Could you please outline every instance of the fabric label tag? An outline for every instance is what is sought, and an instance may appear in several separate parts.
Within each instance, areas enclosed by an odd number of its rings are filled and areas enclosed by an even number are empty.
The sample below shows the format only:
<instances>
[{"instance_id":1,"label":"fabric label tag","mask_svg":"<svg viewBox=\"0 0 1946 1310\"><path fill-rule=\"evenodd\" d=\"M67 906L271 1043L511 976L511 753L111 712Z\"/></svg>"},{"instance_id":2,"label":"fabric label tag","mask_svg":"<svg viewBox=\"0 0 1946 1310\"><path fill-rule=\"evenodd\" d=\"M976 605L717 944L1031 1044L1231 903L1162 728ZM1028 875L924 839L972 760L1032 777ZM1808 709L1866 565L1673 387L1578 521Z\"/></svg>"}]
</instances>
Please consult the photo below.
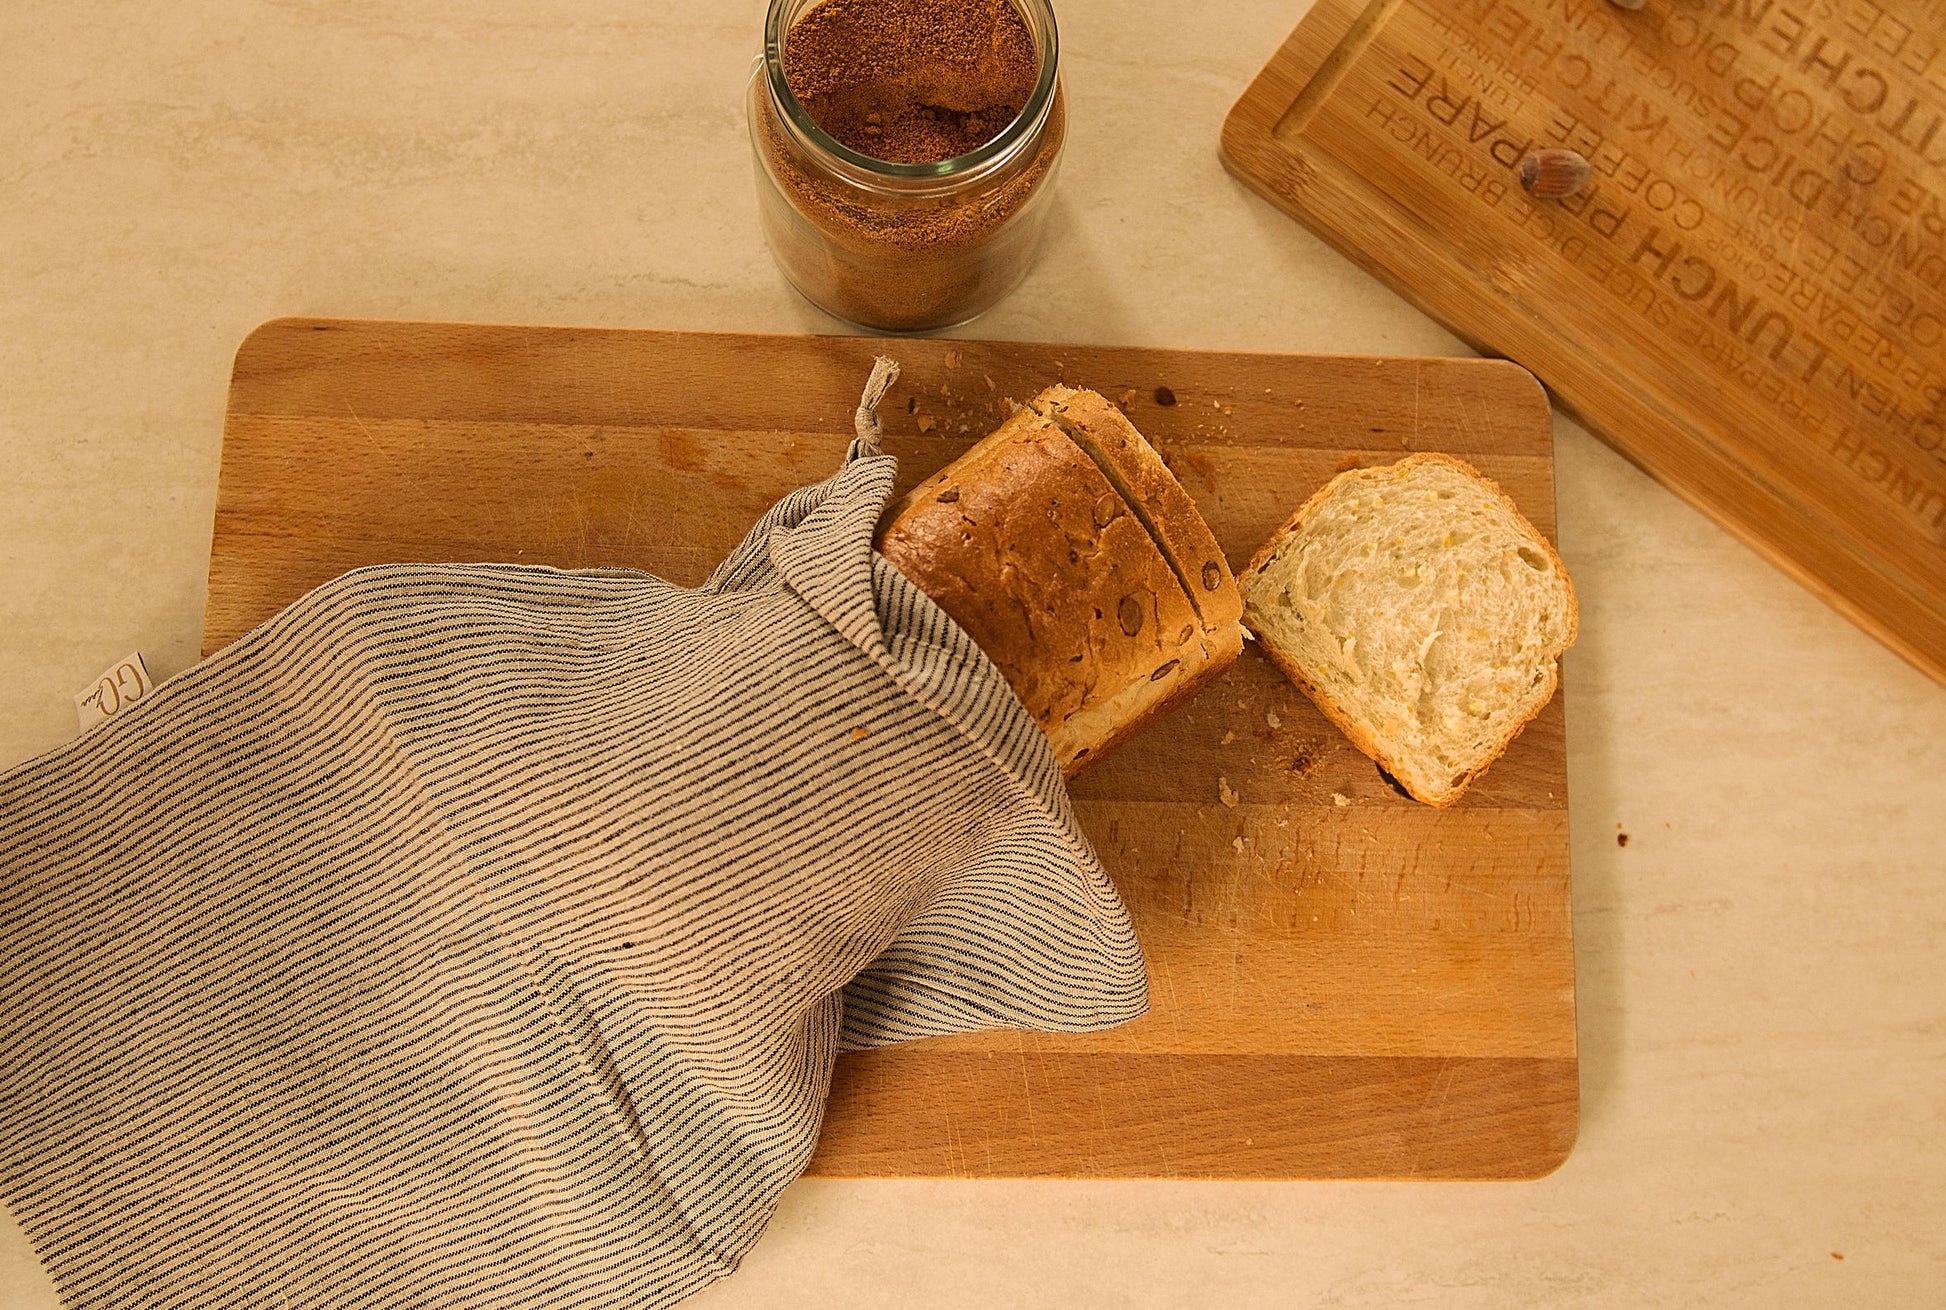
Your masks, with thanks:
<instances>
[{"instance_id":1,"label":"fabric label tag","mask_svg":"<svg viewBox=\"0 0 1946 1310\"><path fill-rule=\"evenodd\" d=\"M121 660L104 672L86 689L74 696L80 730L84 732L96 725L115 717L147 696L154 685L141 655L138 651Z\"/></svg>"}]
</instances>

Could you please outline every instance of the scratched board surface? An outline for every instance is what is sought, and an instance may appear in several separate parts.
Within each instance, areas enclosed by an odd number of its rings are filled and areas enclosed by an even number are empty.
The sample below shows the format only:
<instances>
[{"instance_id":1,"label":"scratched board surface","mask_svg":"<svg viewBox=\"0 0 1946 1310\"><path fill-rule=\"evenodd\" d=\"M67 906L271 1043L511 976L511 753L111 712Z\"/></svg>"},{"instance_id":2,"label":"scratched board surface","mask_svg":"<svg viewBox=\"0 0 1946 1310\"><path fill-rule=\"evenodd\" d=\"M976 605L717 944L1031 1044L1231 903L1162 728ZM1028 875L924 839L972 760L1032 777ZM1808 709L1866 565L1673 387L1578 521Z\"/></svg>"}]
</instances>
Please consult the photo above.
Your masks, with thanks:
<instances>
[{"instance_id":1,"label":"scratched board surface","mask_svg":"<svg viewBox=\"0 0 1946 1310\"><path fill-rule=\"evenodd\" d=\"M813 1172L853 1175L1485 1178L1535 1176L1559 1164L1574 1141L1578 1109L1562 701L1557 698L1455 808L1439 812L1406 800L1252 649L1220 679L1074 781L1078 814L1129 905L1150 966L1152 1013L1120 1029L1081 1037L989 1032L843 1057ZM1497 479L1544 532L1554 527L1551 431L1544 396L1529 374L1503 361L1273 356L996 343L286 320L265 325L238 351L226 424L204 644L214 651L338 571L381 561L513 559L562 566L639 566L686 585L698 583L778 496L830 474L846 449L858 392L876 350L896 354L905 370L884 409L904 488L932 474L1006 417L1009 404L1063 378L1121 399L1184 480L1232 561L1240 564L1335 469L1432 448L1460 454Z\"/></svg>"},{"instance_id":2,"label":"scratched board surface","mask_svg":"<svg viewBox=\"0 0 1946 1310\"><path fill-rule=\"evenodd\" d=\"M1930 675L1946 681L1946 0L1651 0L1635 11L1597 0L1319 0L1230 114L1223 153L1233 171L1475 345L1533 369L1566 409ZM1533 200L1515 180L1521 157L1542 146L1569 147L1591 161L1592 184L1569 200Z\"/></svg>"}]
</instances>

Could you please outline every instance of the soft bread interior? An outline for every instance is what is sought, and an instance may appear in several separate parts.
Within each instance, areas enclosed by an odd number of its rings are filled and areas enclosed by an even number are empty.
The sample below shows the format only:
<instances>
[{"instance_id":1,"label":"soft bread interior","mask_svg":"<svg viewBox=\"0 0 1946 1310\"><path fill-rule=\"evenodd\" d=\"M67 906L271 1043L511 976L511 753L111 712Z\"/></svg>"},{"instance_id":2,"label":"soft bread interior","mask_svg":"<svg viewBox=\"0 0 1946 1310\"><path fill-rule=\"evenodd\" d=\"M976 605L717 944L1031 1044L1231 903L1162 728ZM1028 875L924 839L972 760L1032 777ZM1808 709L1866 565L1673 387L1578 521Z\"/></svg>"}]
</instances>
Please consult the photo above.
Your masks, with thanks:
<instances>
[{"instance_id":1,"label":"soft bread interior","mask_svg":"<svg viewBox=\"0 0 1946 1310\"><path fill-rule=\"evenodd\" d=\"M1420 799L1449 804L1553 696L1558 682L1558 657L1575 637L1576 605L1567 573L1548 544L1489 483L1455 461L1415 457L1391 468L1347 473L1328 486L1241 579L1247 628L1299 675L1322 707Z\"/></svg>"}]
</instances>

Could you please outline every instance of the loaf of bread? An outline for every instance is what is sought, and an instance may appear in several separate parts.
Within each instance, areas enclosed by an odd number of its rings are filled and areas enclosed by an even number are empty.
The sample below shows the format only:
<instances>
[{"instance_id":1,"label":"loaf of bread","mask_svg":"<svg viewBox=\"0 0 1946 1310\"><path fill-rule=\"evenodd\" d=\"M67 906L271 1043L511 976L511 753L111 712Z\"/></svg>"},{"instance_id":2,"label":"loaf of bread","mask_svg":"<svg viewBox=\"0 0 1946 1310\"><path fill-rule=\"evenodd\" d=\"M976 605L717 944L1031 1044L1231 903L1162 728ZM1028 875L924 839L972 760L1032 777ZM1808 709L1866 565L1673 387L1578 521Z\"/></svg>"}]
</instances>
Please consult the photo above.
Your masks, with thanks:
<instances>
[{"instance_id":1,"label":"loaf of bread","mask_svg":"<svg viewBox=\"0 0 1946 1310\"><path fill-rule=\"evenodd\" d=\"M1251 561L1240 577L1246 625L1264 651L1350 739L1419 800L1441 808L1453 804L1553 697L1559 682L1559 658L1576 637L1579 608L1566 569L1550 544L1495 485L1459 459L1422 453L1387 467L1344 472L1313 495Z\"/></svg>"},{"instance_id":2,"label":"loaf of bread","mask_svg":"<svg viewBox=\"0 0 1946 1310\"><path fill-rule=\"evenodd\" d=\"M1242 602L1233 576L1207 525L1156 452L1112 405L1093 393L1057 387L1044 392L990 436L890 509L878 535L878 549L964 628L992 659L1045 732L1064 771L1073 775L1230 664L1240 652Z\"/></svg>"}]
</instances>

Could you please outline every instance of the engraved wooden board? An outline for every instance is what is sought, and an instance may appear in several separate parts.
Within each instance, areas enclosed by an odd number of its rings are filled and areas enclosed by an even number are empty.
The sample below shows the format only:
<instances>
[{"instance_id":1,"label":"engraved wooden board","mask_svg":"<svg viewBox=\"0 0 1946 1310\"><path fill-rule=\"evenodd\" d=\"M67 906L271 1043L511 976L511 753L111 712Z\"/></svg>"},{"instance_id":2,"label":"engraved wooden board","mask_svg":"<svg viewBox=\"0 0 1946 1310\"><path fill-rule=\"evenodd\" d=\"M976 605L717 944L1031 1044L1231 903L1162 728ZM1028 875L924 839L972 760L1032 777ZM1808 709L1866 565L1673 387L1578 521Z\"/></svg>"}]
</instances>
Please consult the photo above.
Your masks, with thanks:
<instances>
[{"instance_id":1,"label":"engraved wooden board","mask_svg":"<svg viewBox=\"0 0 1946 1310\"><path fill-rule=\"evenodd\" d=\"M1404 799L1253 650L1232 671L1074 782L1078 813L1130 906L1150 964L1153 1012L1118 1030L1080 1037L993 1032L841 1058L814 1173L850 1175L1503 1178L1545 1174L1569 1152L1578 1109L1562 703L1558 698L1454 809L1439 812ZM287 320L263 326L239 349L230 395L209 581L205 650L217 649L336 572L372 562L510 559L564 566L635 565L688 585L699 582L777 497L836 468L872 354L888 350L906 369L884 409L904 488L939 469L1002 419L1008 403L1062 379L1122 398L1197 499L1232 561L1240 563L1337 467L1433 448L1460 454L1500 481L1544 532L1553 529L1552 443L1545 397L1530 375L1508 362L1219 354L998 343Z\"/></svg>"},{"instance_id":2,"label":"engraved wooden board","mask_svg":"<svg viewBox=\"0 0 1946 1310\"><path fill-rule=\"evenodd\" d=\"M1235 173L1478 348L1526 364L1579 419L1928 674L1946 681L1946 3L1941 0L1651 0L1638 12L1595 0L1319 0L1234 108L1223 131L1224 160ZM1568 201L1529 199L1513 172L1530 147L1574 148L1593 163L1593 185Z\"/></svg>"}]
</instances>

